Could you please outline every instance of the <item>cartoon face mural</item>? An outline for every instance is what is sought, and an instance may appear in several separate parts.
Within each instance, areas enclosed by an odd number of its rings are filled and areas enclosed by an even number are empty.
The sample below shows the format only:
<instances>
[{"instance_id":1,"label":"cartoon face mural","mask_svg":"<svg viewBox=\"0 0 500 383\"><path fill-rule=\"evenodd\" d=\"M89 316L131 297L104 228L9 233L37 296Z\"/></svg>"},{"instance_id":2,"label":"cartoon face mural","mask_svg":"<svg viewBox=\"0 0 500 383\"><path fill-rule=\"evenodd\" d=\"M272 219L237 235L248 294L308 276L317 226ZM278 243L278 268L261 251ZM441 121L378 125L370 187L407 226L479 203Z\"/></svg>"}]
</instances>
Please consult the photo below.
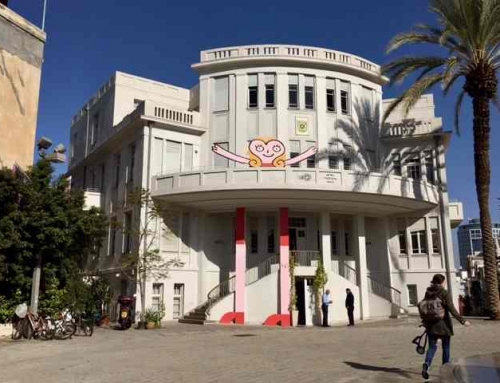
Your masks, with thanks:
<instances>
[{"instance_id":1,"label":"cartoon face mural","mask_svg":"<svg viewBox=\"0 0 500 383\"><path fill-rule=\"evenodd\" d=\"M300 162L317 153L317 147L315 146L311 147L304 152L293 158L287 160L285 156L285 147L282 142L274 138L256 138L250 142L248 147L249 153L249 158L244 157L228 151L216 144L212 147L212 151L226 158L236 162L249 165L251 167L283 167L292 165Z\"/></svg>"}]
</instances>

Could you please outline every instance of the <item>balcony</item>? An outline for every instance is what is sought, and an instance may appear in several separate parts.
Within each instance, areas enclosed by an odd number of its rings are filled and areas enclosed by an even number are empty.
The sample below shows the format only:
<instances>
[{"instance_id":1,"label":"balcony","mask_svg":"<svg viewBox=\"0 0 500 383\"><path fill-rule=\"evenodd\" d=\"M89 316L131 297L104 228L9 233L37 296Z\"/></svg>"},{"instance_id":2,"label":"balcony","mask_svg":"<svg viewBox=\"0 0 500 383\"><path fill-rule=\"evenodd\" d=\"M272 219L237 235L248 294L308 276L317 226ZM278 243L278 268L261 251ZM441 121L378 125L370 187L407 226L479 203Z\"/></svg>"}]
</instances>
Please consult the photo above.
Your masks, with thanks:
<instances>
[{"instance_id":1,"label":"balcony","mask_svg":"<svg viewBox=\"0 0 500 383\"><path fill-rule=\"evenodd\" d=\"M152 197L166 199L172 203L203 209L232 209L238 206L272 207L281 204L289 206L302 206L306 203L309 210L315 206L319 209L331 208L348 213L402 213L422 209L432 209L438 202L438 192L435 186L426 182L406 179L401 177L384 175L380 173L365 173L317 168L256 168L235 167L231 168L212 168L173 174L159 175L152 178Z\"/></svg>"},{"instance_id":2,"label":"balcony","mask_svg":"<svg viewBox=\"0 0 500 383\"><path fill-rule=\"evenodd\" d=\"M441 120L440 118L422 120L418 120L411 118L413 119L404 119L400 121L391 123L386 123L381 132L381 137L388 138L386 137L393 138L395 137L400 138L404 138L425 135L441 131L442 127Z\"/></svg>"},{"instance_id":3,"label":"balcony","mask_svg":"<svg viewBox=\"0 0 500 383\"><path fill-rule=\"evenodd\" d=\"M84 195L85 201L84 210L88 210L94 207L97 208L101 208L101 193L99 189L88 188L84 190Z\"/></svg>"},{"instance_id":4,"label":"balcony","mask_svg":"<svg viewBox=\"0 0 500 383\"><path fill-rule=\"evenodd\" d=\"M463 206L462 202L454 201L450 201L449 204L449 213L450 223L452 228L455 228L460 225L464 218L463 207Z\"/></svg>"}]
</instances>

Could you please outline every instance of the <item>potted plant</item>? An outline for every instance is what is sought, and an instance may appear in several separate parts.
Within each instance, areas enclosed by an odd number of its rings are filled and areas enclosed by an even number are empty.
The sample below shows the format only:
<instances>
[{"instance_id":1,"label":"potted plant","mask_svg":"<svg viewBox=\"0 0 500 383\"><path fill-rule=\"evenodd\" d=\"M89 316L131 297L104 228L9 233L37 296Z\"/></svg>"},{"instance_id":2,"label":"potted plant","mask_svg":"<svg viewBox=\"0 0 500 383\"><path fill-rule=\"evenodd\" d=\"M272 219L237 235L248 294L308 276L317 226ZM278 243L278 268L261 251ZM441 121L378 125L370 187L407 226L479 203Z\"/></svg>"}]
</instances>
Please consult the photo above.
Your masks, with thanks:
<instances>
[{"instance_id":1,"label":"potted plant","mask_svg":"<svg viewBox=\"0 0 500 383\"><path fill-rule=\"evenodd\" d=\"M155 313L155 327L160 328L161 326L161 320L164 318L165 314L165 305L162 303L159 308Z\"/></svg>"},{"instance_id":2,"label":"potted plant","mask_svg":"<svg viewBox=\"0 0 500 383\"><path fill-rule=\"evenodd\" d=\"M145 313L146 328L149 329L154 329L155 327L157 315L157 311L152 308L148 308Z\"/></svg>"},{"instance_id":3,"label":"potted plant","mask_svg":"<svg viewBox=\"0 0 500 383\"><path fill-rule=\"evenodd\" d=\"M294 271L297 264L296 260L294 255L290 255L289 262L290 287L290 304L289 309L291 316L291 326L297 326L298 322L299 311L298 311L296 306L297 302L295 279Z\"/></svg>"}]
</instances>

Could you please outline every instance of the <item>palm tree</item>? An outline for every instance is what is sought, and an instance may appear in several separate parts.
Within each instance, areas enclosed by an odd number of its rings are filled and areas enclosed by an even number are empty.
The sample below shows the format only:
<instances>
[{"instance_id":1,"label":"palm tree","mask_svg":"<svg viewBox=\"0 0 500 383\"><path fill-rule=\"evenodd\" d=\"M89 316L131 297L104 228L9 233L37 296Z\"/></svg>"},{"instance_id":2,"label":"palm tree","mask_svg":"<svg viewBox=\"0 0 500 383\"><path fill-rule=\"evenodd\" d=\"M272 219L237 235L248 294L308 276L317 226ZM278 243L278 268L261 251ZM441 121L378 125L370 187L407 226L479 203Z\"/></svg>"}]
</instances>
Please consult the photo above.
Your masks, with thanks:
<instances>
[{"instance_id":1,"label":"palm tree","mask_svg":"<svg viewBox=\"0 0 500 383\"><path fill-rule=\"evenodd\" d=\"M495 244L492 235L491 217L489 208L490 176L490 104L495 103L498 107L497 92L498 83L497 72L500 67L500 0L430 0L430 9L437 17L439 25L418 24L410 31L395 36L389 44L388 53L407 45L423 43L443 48L443 56L406 56L398 58L383 67L383 72L391 77L391 83L402 83L410 74L418 74L413 83L400 97L395 100L385 112L384 120L400 103L406 112L413 106L422 94L439 83L445 95L459 82L463 83L461 91L457 97L455 115L455 126L459 134L459 116L463 99L467 95L472 99L475 173L476 188L480 214L487 293L487 307L491 318L500 319L500 303L497 274Z\"/></svg>"}]
</instances>

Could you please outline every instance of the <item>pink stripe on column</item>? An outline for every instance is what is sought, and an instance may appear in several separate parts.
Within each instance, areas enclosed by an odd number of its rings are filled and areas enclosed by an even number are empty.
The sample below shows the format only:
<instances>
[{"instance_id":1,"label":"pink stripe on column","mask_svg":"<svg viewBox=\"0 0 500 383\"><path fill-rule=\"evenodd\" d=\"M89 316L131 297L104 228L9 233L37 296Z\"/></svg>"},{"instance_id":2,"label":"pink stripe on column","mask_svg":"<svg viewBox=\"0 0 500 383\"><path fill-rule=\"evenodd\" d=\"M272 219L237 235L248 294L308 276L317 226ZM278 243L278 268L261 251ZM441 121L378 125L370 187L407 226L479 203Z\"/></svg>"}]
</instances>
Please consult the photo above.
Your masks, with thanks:
<instances>
[{"instance_id":1,"label":"pink stripe on column","mask_svg":"<svg viewBox=\"0 0 500 383\"><path fill-rule=\"evenodd\" d=\"M245 208L237 208L236 213L236 231L235 266L236 270L235 283L235 312L245 313L245 287L246 265L246 254L245 231Z\"/></svg>"},{"instance_id":2,"label":"pink stripe on column","mask_svg":"<svg viewBox=\"0 0 500 383\"><path fill-rule=\"evenodd\" d=\"M290 288L289 263L289 234L288 219L289 215L288 208L280 208L280 293L280 314L285 314L289 313L290 295Z\"/></svg>"}]
</instances>

